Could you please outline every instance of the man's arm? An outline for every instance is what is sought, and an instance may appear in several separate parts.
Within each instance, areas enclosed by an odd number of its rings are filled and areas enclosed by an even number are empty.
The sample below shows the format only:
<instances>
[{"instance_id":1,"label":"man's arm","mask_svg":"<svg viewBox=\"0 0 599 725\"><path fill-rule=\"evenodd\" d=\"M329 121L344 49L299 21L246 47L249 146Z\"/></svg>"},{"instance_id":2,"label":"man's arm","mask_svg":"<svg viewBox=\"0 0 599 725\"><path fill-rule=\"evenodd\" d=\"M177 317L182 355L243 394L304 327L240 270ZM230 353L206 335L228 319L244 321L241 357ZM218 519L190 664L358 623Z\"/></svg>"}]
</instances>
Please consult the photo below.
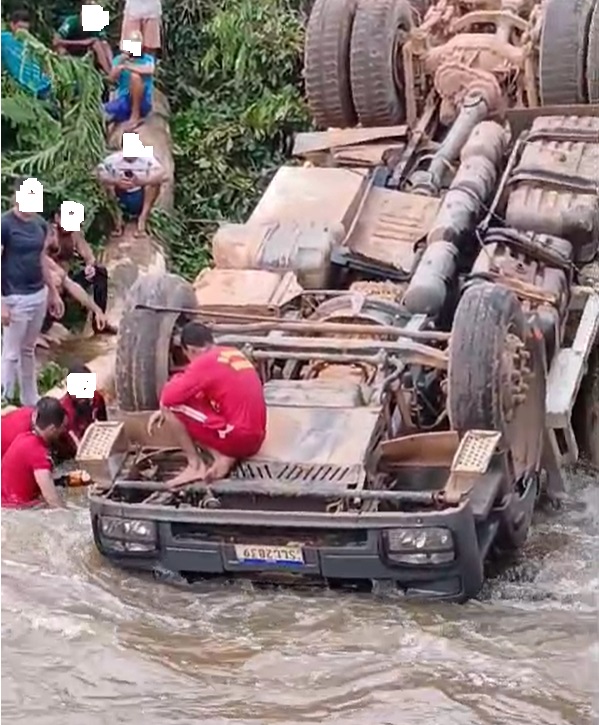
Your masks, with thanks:
<instances>
[{"instance_id":1,"label":"man's arm","mask_svg":"<svg viewBox=\"0 0 599 725\"><path fill-rule=\"evenodd\" d=\"M75 282L67 275L63 280L63 287L66 292L82 306L92 312L97 317L103 317L103 312L88 293L77 283Z\"/></svg>"},{"instance_id":2,"label":"man's arm","mask_svg":"<svg viewBox=\"0 0 599 725\"><path fill-rule=\"evenodd\" d=\"M95 256L90 246L81 232L73 232L73 238L75 250L80 256L86 266L95 264Z\"/></svg>"},{"instance_id":3,"label":"man's arm","mask_svg":"<svg viewBox=\"0 0 599 725\"><path fill-rule=\"evenodd\" d=\"M142 76L150 76L154 75L155 66L153 61L147 61L142 64L138 64L131 62L123 62L123 68L130 71Z\"/></svg>"},{"instance_id":4,"label":"man's arm","mask_svg":"<svg viewBox=\"0 0 599 725\"><path fill-rule=\"evenodd\" d=\"M51 244L51 230L48 224L45 223L44 230L46 235L44 245L44 250L41 256L41 261L43 278L45 283L48 288L48 308L53 317L60 319L64 313L65 309L56 282L56 277L53 267L53 263L47 252Z\"/></svg>"},{"instance_id":5,"label":"man's arm","mask_svg":"<svg viewBox=\"0 0 599 725\"><path fill-rule=\"evenodd\" d=\"M116 83L121 73L125 68L125 64L123 62L123 53L113 59L113 65L110 73L108 77L109 82Z\"/></svg>"},{"instance_id":6,"label":"man's arm","mask_svg":"<svg viewBox=\"0 0 599 725\"><path fill-rule=\"evenodd\" d=\"M94 39L93 38L78 40L74 40L70 37L74 31L77 19L72 16L67 16L57 30L53 37L53 46L56 48L64 47L65 48L71 48L85 47L91 45Z\"/></svg>"},{"instance_id":7,"label":"man's arm","mask_svg":"<svg viewBox=\"0 0 599 725\"><path fill-rule=\"evenodd\" d=\"M142 187L149 186L155 186L163 184L167 179L167 175L165 170L159 162L155 162L157 163L145 177L135 176L135 183Z\"/></svg>"},{"instance_id":8,"label":"man's arm","mask_svg":"<svg viewBox=\"0 0 599 725\"><path fill-rule=\"evenodd\" d=\"M110 172L105 162L103 161L96 166L95 173L96 178L105 186L117 186L118 179Z\"/></svg>"},{"instance_id":9,"label":"man's arm","mask_svg":"<svg viewBox=\"0 0 599 725\"><path fill-rule=\"evenodd\" d=\"M65 504L58 492L50 470L46 469L35 469L34 474L35 480L41 492L42 496L50 508L66 508Z\"/></svg>"},{"instance_id":10,"label":"man's arm","mask_svg":"<svg viewBox=\"0 0 599 725\"><path fill-rule=\"evenodd\" d=\"M128 190L134 186L133 180L129 179L122 179L110 171L105 160L105 161L99 163L95 170L95 176L101 184L113 190L116 189Z\"/></svg>"},{"instance_id":11,"label":"man's arm","mask_svg":"<svg viewBox=\"0 0 599 725\"><path fill-rule=\"evenodd\" d=\"M200 394L205 390L212 377L213 372L212 367L213 363L205 364L203 358L196 358L187 368L183 373L176 375L168 381L162 390L160 398L160 404L161 408L169 408L184 404Z\"/></svg>"},{"instance_id":12,"label":"man's arm","mask_svg":"<svg viewBox=\"0 0 599 725\"><path fill-rule=\"evenodd\" d=\"M70 40L70 39L61 37L59 34L55 34L53 38L53 48L64 48L68 49L73 48L88 47L92 45L94 41L94 38L85 39L79 40Z\"/></svg>"}]
</instances>

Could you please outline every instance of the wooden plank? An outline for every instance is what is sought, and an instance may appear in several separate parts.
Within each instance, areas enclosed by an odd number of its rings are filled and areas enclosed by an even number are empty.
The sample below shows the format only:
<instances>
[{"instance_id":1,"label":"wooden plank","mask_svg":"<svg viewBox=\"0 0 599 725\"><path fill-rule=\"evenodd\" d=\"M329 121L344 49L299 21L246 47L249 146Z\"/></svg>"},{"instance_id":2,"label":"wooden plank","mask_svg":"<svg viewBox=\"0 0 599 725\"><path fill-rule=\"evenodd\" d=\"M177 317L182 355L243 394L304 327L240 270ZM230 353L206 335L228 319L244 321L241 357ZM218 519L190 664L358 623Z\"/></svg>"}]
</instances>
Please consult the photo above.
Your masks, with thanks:
<instances>
[{"instance_id":1,"label":"wooden plank","mask_svg":"<svg viewBox=\"0 0 599 725\"><path fill-rule=\"evenodd\" d=\"M387 139L406 138L409 130L405 124L396 126L363 128L334 129L322 132L312 132L298 133L294 138L293 156L301 156L320 151L325 151L335 148L354 145Z\"/></svg>"},{"instance_id":2,"label":"wooden plank","mask_svg":"<svg viewBox=\"0 0 599 725\"><path fill-rule=\"evenodd\" d=\"M345 147L337 147L332 150L333 159L337 162L352 165L361 165L376 166L388 163L389 157L393 154L400 154L405 148L405 144L376 143L372 144L357 145Z\"/></svg>"}]
</instances>

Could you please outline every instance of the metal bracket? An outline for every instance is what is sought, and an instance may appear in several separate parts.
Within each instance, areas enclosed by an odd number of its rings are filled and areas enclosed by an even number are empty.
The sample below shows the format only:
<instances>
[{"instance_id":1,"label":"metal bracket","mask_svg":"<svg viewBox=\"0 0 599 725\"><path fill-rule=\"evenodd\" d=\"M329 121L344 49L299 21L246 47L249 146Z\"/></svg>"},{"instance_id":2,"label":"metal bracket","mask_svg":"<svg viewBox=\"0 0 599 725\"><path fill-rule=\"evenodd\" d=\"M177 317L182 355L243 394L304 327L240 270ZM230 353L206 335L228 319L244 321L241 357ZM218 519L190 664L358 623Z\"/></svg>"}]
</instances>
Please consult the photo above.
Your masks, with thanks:
<instances>
[{"instance_id":1,"label":"metal bracket","mask_svg":"<svg viewBox=\"0 0 599 725\"><path fill-rule=\"evenodd\" d=\"M452 462L448 479L444 488L444 498L449 503L455 503L470 492L478 480L487 473L501 437L501 433L497 431L468 430L461 440Z\"/></svg>"},{"instance_id":2,"label":"metal bracket","mask_svg":"<svg viewBox=\"0 0 599 725\"><path fill-rule=\"evenodd\" d=\"M559 448L562 464L577 462L579 453L571 422L572 411L584 376L591 351L599 336L599 294L593 293L587 297L582 316L571 347L560 349L553 361L548 376L546 395L546 424L553 447Z\"/></svg>"},{"instance_id":3,"label":"metal bracket","mask_svg":"<svg viewBox=\"0 0 599 725\"><path fill-rule=\"evenodd\" d=\"M118 473L127 455L128 445L124 423L116 421L95 422L86 430L77 450L76 459L77 463L89 473L95 483L100 484L111 483Z\"/></svg>"}]
</instances>

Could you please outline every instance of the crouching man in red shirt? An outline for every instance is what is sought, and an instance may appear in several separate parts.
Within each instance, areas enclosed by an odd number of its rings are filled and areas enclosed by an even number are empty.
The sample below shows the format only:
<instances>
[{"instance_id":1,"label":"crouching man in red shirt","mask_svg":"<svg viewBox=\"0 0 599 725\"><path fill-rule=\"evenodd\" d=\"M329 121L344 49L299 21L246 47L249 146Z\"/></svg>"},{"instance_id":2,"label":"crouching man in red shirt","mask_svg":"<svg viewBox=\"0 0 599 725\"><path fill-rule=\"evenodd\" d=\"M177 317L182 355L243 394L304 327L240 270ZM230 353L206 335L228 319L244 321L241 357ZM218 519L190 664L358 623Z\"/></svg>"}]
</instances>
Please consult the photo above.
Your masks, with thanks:
<instances>
[{"instance_id":1,"label":"crouching man in red shirt","mask_svg":"<svg viewBox=\"0 0 599 725\"><path fill-rule=\"evenodd\" d=\"M16 508L32 506L44 501L52 508L65 507L52 478L52 461L50 453L50 446L66 432L66 414L59 401L46 396L38 401L33 416L31 429L16 436L2 457L1 464L1 499L2 507Z\"/></svg>"},{"instance_id":2,"label":"crouching man in red shirt","mask_svg":"<svg viewBox=\"0 0 599 725\"><path fill-rule=\"evenodd\" d=\"M59 400L65 411L67 419L67 433L54 446L58 461L70 460L76 456L77 449L86 430L94 422L107 420L106 402L102 394L97 389L91 398L78 398L68 392ZM78 363L69 367L69 374L88 374L92 371L85 365Z\"/></svg>"},{"instance_id":3,"label":"crouching man in red shirt","mask_svg":"<svg viewBox=\"0 0 599 725\"><path fill-rule=\"evenodd\" d=\"M173 377L163 388L160 401L160 409L151 416L148 425L149 434L166 421L188 461L187 468L168 483L174 487L195 479L212 480L225 477L239 459L251 457L261 448L266 432L266 407L262 383L252 363L237 349L215 345L210 329L198 322L189 322L182 328L181 345L190 363L183 373ZM195 445L212 454L213 463L206 468Z\"/></svg>"}]
</instances>

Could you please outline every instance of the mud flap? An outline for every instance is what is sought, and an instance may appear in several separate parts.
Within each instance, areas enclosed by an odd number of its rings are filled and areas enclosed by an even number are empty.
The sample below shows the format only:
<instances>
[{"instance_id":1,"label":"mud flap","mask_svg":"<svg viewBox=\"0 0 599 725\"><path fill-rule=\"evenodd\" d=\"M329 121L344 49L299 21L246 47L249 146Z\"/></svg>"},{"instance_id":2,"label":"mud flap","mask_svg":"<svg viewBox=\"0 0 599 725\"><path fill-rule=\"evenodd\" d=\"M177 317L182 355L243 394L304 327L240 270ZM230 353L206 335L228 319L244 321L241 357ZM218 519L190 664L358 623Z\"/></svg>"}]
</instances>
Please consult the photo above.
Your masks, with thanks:
<instances>
[{"instance_id":1,"label":"mud flap","mask_svg":"<svg viewBox=\"0 0 599 725\"><path fill-rule=\"evenodd\" d=\"M549 373L546 392L546 423L549 446L545 446L547 455L554 455L558 465L574 463L578 460L579 452L572 425L572 412L584 377L591 352L599 334L599 294L592 293L588 297L571 347L561 349L553 360Z\"/></svg>"}]
</instances>

